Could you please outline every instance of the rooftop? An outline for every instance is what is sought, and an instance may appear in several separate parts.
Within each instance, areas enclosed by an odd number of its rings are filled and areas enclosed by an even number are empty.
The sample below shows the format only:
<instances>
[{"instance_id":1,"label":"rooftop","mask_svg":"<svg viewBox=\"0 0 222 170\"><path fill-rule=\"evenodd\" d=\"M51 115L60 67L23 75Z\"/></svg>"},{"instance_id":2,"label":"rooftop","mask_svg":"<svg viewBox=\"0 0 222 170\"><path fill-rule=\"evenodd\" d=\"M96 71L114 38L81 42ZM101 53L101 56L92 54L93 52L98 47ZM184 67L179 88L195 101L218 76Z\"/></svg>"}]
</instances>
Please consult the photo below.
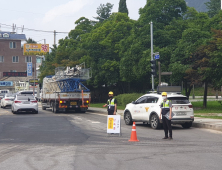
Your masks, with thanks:
<instances>
[{"instance_id":1,"label":"rooftop","mask_svg":"<svg viewBox=\"0 0 222 170\"><path fill-rule=\"evenodd\" d=\"M10 32L2 31L0 31L0 41L1 39L8 40L24 40L25 42L26 38L25 34L18 34Z\"/></svg>"}]
</instances>

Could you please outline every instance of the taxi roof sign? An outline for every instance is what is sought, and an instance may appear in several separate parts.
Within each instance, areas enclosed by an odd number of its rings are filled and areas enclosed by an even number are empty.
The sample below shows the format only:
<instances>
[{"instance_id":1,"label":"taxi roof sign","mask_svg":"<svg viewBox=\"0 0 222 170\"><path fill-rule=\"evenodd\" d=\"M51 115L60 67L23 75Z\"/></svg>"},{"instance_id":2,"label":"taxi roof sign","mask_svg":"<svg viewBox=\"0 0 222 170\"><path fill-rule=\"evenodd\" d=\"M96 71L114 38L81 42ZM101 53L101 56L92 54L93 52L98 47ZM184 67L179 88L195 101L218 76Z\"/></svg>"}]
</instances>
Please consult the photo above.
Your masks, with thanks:
<instances>
[{"instance_id":1,"label":"taxi roof sign","mask_svg":"<svg viewBox=\"0 0 222 170\"><path fill-rule=\"evenodd\" d=\"M177 93L181 93L182 91L182 87L180 86L157 86L157 93L168 92Z\"/></svg>"}]
</instances>

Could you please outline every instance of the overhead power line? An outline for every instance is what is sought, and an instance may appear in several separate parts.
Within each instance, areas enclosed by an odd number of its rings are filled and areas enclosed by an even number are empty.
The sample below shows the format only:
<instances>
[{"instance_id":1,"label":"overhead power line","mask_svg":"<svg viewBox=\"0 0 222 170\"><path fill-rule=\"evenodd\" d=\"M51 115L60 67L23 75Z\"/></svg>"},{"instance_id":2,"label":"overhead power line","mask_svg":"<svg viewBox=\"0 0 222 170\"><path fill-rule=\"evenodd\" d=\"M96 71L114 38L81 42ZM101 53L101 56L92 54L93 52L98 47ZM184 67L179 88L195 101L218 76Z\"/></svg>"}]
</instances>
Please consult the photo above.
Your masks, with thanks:
<instances>
[{"instance_id":1,"label":"overhead power line","mask_svg":"<svg viewBox=\"0 0 222 170\"><path fill-rule=\"evenodd\" d=\"M55 33L55 31L51 31L41 30L34 29L22 27L15 27L23 30L31 31L40 32L53 33ZM0 25L7 26L7 27L11 27L12 29L13 26L5 24L0 23ZM57 32L56 30L56 33L62 33L67 34L70 32Z\"/></svg>"},{"instance_id":2,"label":"overhead power line","mask_svg":"<svg viewBox=\"0 0 222 170\"><path fill-rule=\"evenodd\" d=\"M60 33L63 34L67 34L70 32L57 32L56 30L52 31L41 30L26 28L24 28L24 24L22 27L17 27L16 24L11 25L13 26L9 25L0 23L0 29L2 25L4 27L9 27L13 30L11 31L14 32L19 29L21 29L23 33L24 30L28 31L32 31L46 33L53 33L54 35L54 45L56 45L56 34Z\"/></svg>"}]
</instances>

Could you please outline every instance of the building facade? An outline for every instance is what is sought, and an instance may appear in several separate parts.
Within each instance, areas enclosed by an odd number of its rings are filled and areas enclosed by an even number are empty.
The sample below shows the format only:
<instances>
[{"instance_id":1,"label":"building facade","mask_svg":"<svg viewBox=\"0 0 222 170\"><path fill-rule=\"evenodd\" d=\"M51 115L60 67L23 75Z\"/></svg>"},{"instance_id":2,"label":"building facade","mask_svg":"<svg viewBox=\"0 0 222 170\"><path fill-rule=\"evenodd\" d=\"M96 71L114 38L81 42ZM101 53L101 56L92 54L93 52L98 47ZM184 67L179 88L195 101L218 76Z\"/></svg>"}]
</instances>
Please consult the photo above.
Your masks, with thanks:
<instances>
[{"instance_id":1,"label":"building facade","mask_svg":"<svg viewBox=\"0 0 222 170\"><path fill-rule=\"evenodd\" d=\"M22 76L26 75L23 73L27 72L27 62L32 62L34 67L35 64L36 66L36 56L27 56L23 55L23 51L22 42L26 40L26 38L25 34L17 34L8 32L4 32L0 31L0 79L2 79L4 77L8 77L11 75L18 75ZM10 72L18 72L17 74L13 73L14 74L10 74ZM24 74L19 74L22 73Z\"/></svg>"}]
</instances>

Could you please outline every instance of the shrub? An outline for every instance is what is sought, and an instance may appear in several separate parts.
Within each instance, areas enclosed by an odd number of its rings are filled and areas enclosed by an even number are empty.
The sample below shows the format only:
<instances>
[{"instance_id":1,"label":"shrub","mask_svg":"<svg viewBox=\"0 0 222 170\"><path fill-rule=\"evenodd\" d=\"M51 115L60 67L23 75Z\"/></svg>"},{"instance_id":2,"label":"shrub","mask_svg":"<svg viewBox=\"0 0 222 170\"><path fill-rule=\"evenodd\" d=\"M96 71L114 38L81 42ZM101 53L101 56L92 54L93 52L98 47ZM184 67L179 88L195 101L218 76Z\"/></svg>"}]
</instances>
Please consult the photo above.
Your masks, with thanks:
<instances>
[{"instance_id":1,"label":"shrub","mask_svg":"<svg viewBox=\"0 0 222 170\"><path fill-rule=\"evenodd\" d=\"M131 103L131 102L136 100L137 99L144 94L138 93L131 93L129 94L121 94L115 97L117 100L119 106L126 106L126 104Z\"/></svg>"}]
</instances>

